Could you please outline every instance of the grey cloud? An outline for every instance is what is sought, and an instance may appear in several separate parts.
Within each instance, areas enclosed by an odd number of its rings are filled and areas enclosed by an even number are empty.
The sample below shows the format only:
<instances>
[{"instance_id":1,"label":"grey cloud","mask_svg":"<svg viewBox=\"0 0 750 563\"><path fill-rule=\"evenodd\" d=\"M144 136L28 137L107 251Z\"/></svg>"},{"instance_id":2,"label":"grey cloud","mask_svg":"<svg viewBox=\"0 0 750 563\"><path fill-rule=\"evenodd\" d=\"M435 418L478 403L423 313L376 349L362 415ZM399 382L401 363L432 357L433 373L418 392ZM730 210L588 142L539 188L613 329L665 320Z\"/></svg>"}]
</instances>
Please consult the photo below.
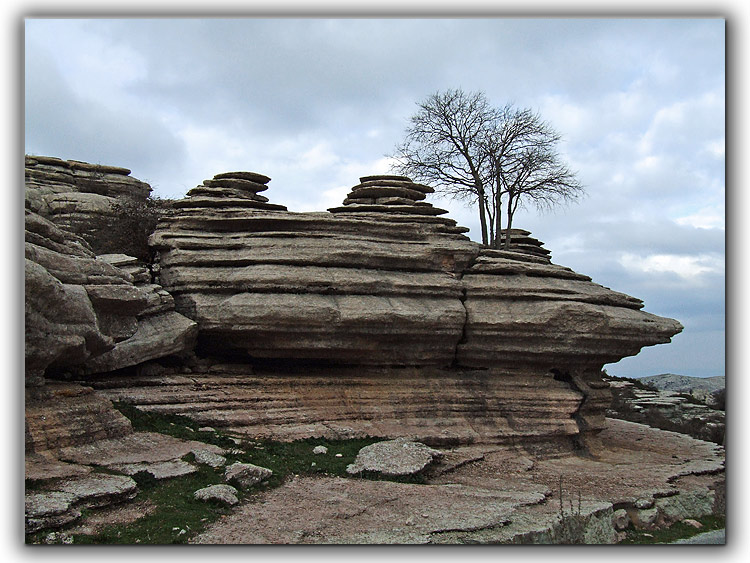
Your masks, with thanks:
<instances>
[{"instance_id":1,"label":"grey cloud","mask_svg":"<svg viewBox=\"0 0 750 563\"><path fill-rule=\"evenodd\" d=\"M25 125L26 147L29 152L127 167L132 168L134 176L144 179L153 174L159 174L164 167L177 167L184 154L184 148L181 142L153 116L133 108L118 108L76 97L57 68L45 52L31 48L27 53L27 62L25 108L26 114Z\"/></svg>"}]
</instances>

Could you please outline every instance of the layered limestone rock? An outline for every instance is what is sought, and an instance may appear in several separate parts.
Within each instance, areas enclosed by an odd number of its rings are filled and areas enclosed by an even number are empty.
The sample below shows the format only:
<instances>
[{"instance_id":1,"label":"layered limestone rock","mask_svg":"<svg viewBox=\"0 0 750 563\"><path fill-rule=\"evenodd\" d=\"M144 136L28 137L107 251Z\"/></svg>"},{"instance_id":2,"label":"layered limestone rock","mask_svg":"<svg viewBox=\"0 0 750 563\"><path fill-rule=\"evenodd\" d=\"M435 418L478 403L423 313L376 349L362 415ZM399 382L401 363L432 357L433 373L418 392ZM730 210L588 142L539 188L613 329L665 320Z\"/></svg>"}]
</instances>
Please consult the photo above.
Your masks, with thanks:
<instances>
[{"instance_id":1,"label":"layered limestone rock","mask_svg":"<svg viewBox=\"0 0 750 563\"><path fill-rule=\"evenodd\" d=\"M224 373L219 369L191 369L193 382L200 380L201 394L189 392L172 378L156 378L123 390L110 381L108 393L132 400L154 411L191 413L202 422L245 433L285 439L319 435L338 437L355 435L408 436L422 440L497 441L597 433L611 394L599 376L603 365L637 353L643 346L666 342L682 328L678 322L643 313L641 301L593 283L590 278L551 262L548 251L525 230L512 230L510 250L488 250L462 235L467 231L423 199L433 190L402 176L368 176L353 187L342 205L323 213L292 213L257 198L269 180L256 172L220 174L189 193L172 216L163 218L149 242L157 252L159 282L174 296L176 309L199 323L199 354L228 356L255 366ZM328 373L310 372L310 361L328 366Z\"/></svg>"},{"instance_id":2,"label":"layered limestone rock","mask_svg":"<svg viewBox=\"0 0 750 563\"><path fill-rule=\"evenodd\" d=\"M60 228L27 208L25 220L25 350L27 385L38 386L43 385L45 372L68 370L89 372L110 371L192 348L197 328L194 322L175 312L171 298L158 286L146 282L143 271L138 273L141 284L135 286L132 274L119 268L106 258L97 258L83 239Z\"/></svg>"},{"instance_id":3,"label":"layered limestone rock","mask_svg":"<svg viewBox=\"0 0 750 563\"><path fill-rule=\"evenodd\" d=\"M213 353L241 351L251 358L318 360L336 363L374 365L450 365L465 322L460 273L478 253L477 245L465 238L453 220L407 212L402 208L433 209L425 205L375 205L376 210L363 211L362 204L345 205L338 213L289 213L260 201L225 196L226 184L216 185L214 178L177 205L177 213L163 219L149 242L158 254L159 283L174 296L177 310L199 322L199 350ZM387 186L377 193L389 193Z\"/></svg>"},{"instance_id":4,"label":"layered limestone rock","mask_svg":"<svg viewBox=\"0 0 750 563\"><path fill-rule=\"evenodd\" d=\"M372 436L389 438L401 436L438 446L473 442L496 443L521 443L530 448L541 447L540 441L562 447L580 431L575 417L584 395L550 375L530 372L518 374L474 370L403 367L296 365L291 362L286 366L276 365L216 364L183 368L181 373L162 368L162 373L125 376L89 377L87 383L108 399L131 403L148 412L186 415L202 425L251 439L270 439L286 441L310 437L320 437L334 440Z\"/></svg>"},{"instance_id":5,"label":"layered limestone rock","mask_svg":"<svg viewBox=\"0 0 750 563\"><path fill-rule=\"evenodd\" d=\"M145 203L152 190L148 184L130 176L130 170L120 167L88 163L45 156L27 156L25 162L26 208L48 219L68 231L80 235L90 243L99 230L117 222L119 207L123 205L139 205Z\"/></svg>"}]
</instances>

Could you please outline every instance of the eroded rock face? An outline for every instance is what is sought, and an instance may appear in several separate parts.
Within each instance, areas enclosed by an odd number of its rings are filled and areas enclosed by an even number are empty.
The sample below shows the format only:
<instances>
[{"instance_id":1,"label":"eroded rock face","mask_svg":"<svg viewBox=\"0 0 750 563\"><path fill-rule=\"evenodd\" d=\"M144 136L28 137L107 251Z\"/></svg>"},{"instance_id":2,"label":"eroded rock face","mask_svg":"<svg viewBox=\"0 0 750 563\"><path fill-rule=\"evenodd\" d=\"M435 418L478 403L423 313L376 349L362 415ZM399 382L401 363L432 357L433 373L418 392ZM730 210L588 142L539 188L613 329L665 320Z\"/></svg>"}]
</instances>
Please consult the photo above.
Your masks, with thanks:
<instances>
[{"instance_id":1,"label":"eroded rock face","mask_svg":"<svg viewBox=\"0 0 750 563\"><path fill-rule=\"evenodd\" d=\"M431 205L347 204L334 213L290 213L277 206L248 198L238 207L239 197L225 197L226 187L215 187L216 178L189 193L189 198L176 204L178 212L162 220L150 243L158 252L160 283L175 299L177 310L199 323L201 349L213 353L240 351L254 358L318 360L334 363L374 365L451 365L465 320L460 274L478 252L477 246L463 236L453 220L422 214Z\"/></svg>"},{"instance_id":2,"label":"eroded rock face","mask_svg":"<svg viewBox=\"0 0 750 563\"><path fill-rule=\"evenodd\" d=\"M148 184L130 176L130 170L120 167L65 160L46 156L26 156L25 160L26 207L68 231L79 235L88 240L96 234L96 230L117 221L117 205L125 203L137 204L145 202L152 190Z\"/></svg>"},{"instance_id":3,"label":"eroded rock face","mask_svg":"<svg viewBox=\"0 0 750 563\"><path fill-rule=\"evenodd\" d=\"M206 424L260 431L274 436L335 435L348 431L380 436L411 435L433 441L438 435L461 436L460 440L594 433L602 428L610 393L600 376L601 366L638 352L642 346L666 342L682 328L677 322L641 312L641 301L593 283L590 278L551 262L548 251L526 231L514 229L509 250L487 250L463 235L467 231L424 200L432 189L400 176L363 176L341 205L323 213L290 213L256 197L269 181L256 173L229 173L205 182L177 204L177 212L161 221L149 244L157 251L159 282L174 296L177 310L199 323L199 354L231 354L253 364L255 375L276 374L263 384L277 402L265 409L235 406L217 405L196 415ZM302 362L315 361L345 369L313 386ZM173 395L162 408L152 394L148 409L182 412L193 399ZM283 362L286 373L263 368L263 361ZM207 372L210 388L226 384ZM525 389L545 390L526 399Z\"/></svg>"},{"instance_id":4,"label":"eroded rock face","mask_svg":"<svg viewBox=\"0 0 750 563\"><path fill-rule=\"evenodd\" d=\"M84 240L27 209L25 219L25 347L27 385L40 386L47 369L70 369L86 373L111 371L192 348L197 329L194 322L175 312L173 300L161 287L150 283L150 275L145 267L136 268L126 257L96 257ZM130 268L135 275L119 268L121 264Z\"/></svg>"}]
</instances>

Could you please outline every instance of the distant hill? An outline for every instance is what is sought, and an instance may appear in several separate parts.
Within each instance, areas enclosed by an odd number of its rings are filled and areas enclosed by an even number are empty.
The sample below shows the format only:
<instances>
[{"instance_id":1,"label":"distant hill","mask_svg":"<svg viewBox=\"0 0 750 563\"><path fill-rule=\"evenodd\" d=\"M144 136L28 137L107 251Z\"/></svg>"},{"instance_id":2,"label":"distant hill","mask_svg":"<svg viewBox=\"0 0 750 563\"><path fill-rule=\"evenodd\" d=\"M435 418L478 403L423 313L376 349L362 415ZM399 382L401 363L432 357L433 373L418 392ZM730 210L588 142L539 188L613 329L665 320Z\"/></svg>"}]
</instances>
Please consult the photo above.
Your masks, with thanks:
<instances>
[{"instance_id":1,"label":"distant hill","mask_svg":"<svg viewBox=\"0 0 750 563\"><path fill-rule=\"evenodd\" d=\"M725 388L725 376L719 376L704 378L672 374L661 374L639 378L642 383L651 385L660 390L680 392L689 392L692 390L703 390L709 393Z\"/></svg>"}]
</instances>

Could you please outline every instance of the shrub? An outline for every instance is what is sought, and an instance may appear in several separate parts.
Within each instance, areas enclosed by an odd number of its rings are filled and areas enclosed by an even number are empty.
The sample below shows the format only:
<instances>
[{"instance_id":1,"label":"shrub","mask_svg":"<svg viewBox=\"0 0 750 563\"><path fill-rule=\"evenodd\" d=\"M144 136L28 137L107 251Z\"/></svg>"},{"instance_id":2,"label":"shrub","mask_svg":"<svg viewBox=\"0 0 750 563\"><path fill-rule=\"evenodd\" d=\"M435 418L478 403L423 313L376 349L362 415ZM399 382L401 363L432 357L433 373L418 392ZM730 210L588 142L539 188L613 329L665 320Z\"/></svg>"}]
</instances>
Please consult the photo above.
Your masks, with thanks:
<instances>
[{"instance_id":1,"label":"shrub","mask_svg":"<svg viewBox=\"0 0 750 563\"><path fill-rule=\"evenodd\" d=\"M94 226L87 240L96 254L123 253L137 258L147 263L151 262L151 252L148 246L148 238L154 231L159 218L166 214L171 207L172 200L156 198L149 198L143 201L124 200L115 204L113 208L113 216L102 219L101 224Z\"/></svg>"}]
</instances>

